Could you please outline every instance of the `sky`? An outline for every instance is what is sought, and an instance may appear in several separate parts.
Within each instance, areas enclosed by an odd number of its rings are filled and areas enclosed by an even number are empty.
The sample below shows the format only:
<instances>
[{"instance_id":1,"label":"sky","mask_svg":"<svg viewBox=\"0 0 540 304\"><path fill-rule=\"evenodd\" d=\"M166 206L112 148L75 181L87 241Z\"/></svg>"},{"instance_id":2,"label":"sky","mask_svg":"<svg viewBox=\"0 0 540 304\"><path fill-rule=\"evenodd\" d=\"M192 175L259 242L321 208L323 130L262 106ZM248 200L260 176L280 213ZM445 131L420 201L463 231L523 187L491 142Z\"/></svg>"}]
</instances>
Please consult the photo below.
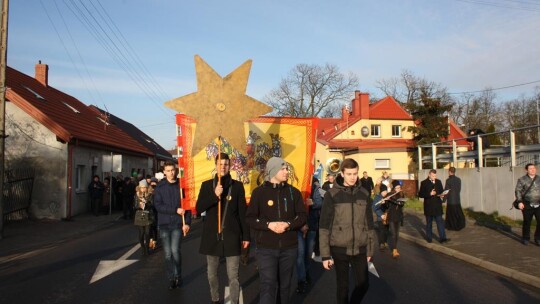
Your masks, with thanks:
<instances>
[{"instance_id":1,"label":"sky","mask_svg":"<svg viewBox=\"0 0 540 304\"><path fill-rule=\"evenodd\" d=\"M298 64L332 64L339 67L341 72L357 74L360 84L358 90L383 98L383 93L376 88L377 81L399 77L404 70L447 87L451 94L493 88L514 87L495 91L500 101L533 95L536 86L540 85L540 1L536 0L315 0L207 0L193 1L171 0L26 0L9 2L8 65L32 77L38 60L49 65L49 85L75 97L87 105L95 105L135 125L167 149L175 148L174 111L165 107L163 102L198 91L193 57L198 54L223 77L249 59L253 61L246 94L261 101Z\"/></svg>"}]
</instances>

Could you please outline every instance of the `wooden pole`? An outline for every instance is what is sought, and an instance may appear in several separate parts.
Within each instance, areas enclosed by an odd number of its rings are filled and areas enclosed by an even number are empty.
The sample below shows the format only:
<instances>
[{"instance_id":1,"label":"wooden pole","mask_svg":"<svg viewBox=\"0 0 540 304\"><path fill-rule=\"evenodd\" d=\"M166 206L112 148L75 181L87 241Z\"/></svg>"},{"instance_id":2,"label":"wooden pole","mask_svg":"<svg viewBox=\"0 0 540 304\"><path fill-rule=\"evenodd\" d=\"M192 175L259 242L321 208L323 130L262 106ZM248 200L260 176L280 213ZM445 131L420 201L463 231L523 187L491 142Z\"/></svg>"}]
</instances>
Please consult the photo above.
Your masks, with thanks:
<instances>
[{"instance_id":1,"label":"wooden pole","mask_svg":"<svg viewBox=\"0 0 540 304\"><path fill-rule=\"evenodd\" d=\"M3 239L4 221L3 222L4 214L4 195L3 197L4 189L4 173L5 169L4 165L5 151L5 138L7 137L5 133L5 103L6 83L6 79L7 51L8 21L8 14L9 0L3 0L2 4L1 19L0 42L0 239Z\"/></svg>"},{"instance_id":2,"label":"wooden pole","mask_svg":"<svg viewBox=\"0 0 540 304\"><path fill-rule=\"evenodd\" d=\"M218 182L218 187L221 183L220 167L221 165L221 136L218 136L218 156L216 170L217 170ZM218 235L222 233L221 224L221 196L219 196L218 199Z\"/></svg>"}]
</instances>

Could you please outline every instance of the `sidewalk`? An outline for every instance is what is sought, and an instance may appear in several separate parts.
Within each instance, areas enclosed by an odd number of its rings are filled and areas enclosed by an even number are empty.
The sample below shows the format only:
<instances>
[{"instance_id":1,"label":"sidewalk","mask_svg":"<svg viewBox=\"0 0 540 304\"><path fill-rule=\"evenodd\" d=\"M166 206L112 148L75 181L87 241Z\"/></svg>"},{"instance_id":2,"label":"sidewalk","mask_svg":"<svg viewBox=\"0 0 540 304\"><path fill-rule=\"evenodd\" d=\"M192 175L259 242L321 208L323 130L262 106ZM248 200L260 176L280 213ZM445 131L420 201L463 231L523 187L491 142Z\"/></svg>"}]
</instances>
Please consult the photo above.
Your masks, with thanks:
<instances>
[{"instance_id":1,"label":"sidewalk","mask_svg":"<svg viewBox=\"0 0 540 304\"><path fill-rule=\"evenodd\" d=\"M122 213L117 211L109 215L105 215L95 216L91 213L74 216L71 220L67 221L61 220L30 220L28 219L17 221L4 222L4 234L2 239L0 239L0 264L31 255L56 246L63 242L109 227L117 223L126 222L122 218Z\"/></svg>"},{"instance_id":2,"label":"sidewalk","mask_svg":"<svg viewBox=\"0 0 540 304\"><path fill-rule=\"evenodd\" d=\"M426 243L425 238L425 219L422 213L406 209L404 224L400 232L400 237L435 251L451 256L530 285L540 288L540 248L532 243L527 246L520 244L521 234L520 228L509 232L490 228L478 225L472 220L468 219L466 228L460 231L447 231L447 236L451 241L441 246L434 237L433 243ZM121 217L121 213L117 212L110 215L96 216L89 214L75 216L69 221L35 220L26 220L5 223L4 232L4 238L0 240L0 265L47 250L73 238L80 237L98 230L105 229L113 225L127 223ZM436 229L434 224L434 236L438 235Z\"/></svg>"},{"instance_id":3,"label":"sidewalk","mask_svg":"<svg viewBox=\"0 0 540 304\"><path fill-rule=\"evenodd\" d=\"M531 242L527 247L521 243L521 228L514 228L509 232L499 229L479 225L467 217L467 226L461 231L446 231L447 236L451 241L442 245L438 242L436 225L433 225L434 238L432 243L425 242L425 218L422 212L418 212L405 208L404 226L400 229L400 237L420 245L486 269L514 279L526 284L540 288L540 247Z\"/></svg>"}]
</instances>

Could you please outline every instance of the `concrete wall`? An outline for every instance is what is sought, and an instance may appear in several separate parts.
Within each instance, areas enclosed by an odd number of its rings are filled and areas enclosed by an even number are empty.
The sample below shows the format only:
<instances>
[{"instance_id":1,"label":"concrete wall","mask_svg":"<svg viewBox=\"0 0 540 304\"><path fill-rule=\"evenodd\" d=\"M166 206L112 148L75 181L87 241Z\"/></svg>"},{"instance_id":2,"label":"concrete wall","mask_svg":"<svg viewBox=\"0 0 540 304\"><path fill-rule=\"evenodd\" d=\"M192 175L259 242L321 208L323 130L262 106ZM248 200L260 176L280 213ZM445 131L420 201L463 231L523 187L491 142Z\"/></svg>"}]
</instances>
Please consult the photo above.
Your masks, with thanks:
<instances>
[{"instance_id":1,"label":"concrete wall","mask_svg":"<svg viewBox=\"0 0 540 304\"><path fill-rule=\"evenodd\" d=\"M59 219L65 216L66 196L67 185L66 180L67 146L57 141L55 135L42 125L10 102L6 102L6 133L7 133L5 154L6 160L6 169L25 168L32 167L35 171L35 176L29 213L31 218L44 218Z\"/></svg>"},{"instance_id":2,"label":"concrete wall","mask_svg":"<svg viewBox=\"0 0 540 304\"><path fill-rule=\"evenodd\" d=\"M6 102L6 133L10 136L6 138L6 169L34 167L35 175L29 212L29 217L41 219L45 218L54 219L59 219L87 212L89 208L89 198L87 187L91 180L94 173L98 175L103 179L106 175L110 168L103 168L102 156L111 154L110 150L80 146L73 146L72 163L71 169L72 171L71 214L69 214L67 183L68 157L68 145L57 141L56 135L12 103ZM122 155L122 172L113 175L121 174L125 177L130 176L133 169L139 172L144 172L148 174L153 174L153 164L147 156ZM84 166L84 172L81 176L81 187L76 190L77 166Z\"/></svg>"},{"instance_id":3,"label":"concrete wall","mask_svg":"<svg viewBox=\"0 0 540 304\"><path fill-rule=\"evenodd\" d=\"M509 210L515 198L514 192L517 179L525 174L524 168L520 167L490 167L486 168L461 168L456 170L456 175L461 179L462 183L461 200L463 208L470 208L474 211L482 212L489 214L496 212L502 216L506 216L512 219L522 219L521 211L515 209ZM437 178L443 182L443 187L448 176L448 169L437 169ZM427 178L429 169L419 170L419 179L418 188L421 181Z\"/></svg>"}]
</instances>

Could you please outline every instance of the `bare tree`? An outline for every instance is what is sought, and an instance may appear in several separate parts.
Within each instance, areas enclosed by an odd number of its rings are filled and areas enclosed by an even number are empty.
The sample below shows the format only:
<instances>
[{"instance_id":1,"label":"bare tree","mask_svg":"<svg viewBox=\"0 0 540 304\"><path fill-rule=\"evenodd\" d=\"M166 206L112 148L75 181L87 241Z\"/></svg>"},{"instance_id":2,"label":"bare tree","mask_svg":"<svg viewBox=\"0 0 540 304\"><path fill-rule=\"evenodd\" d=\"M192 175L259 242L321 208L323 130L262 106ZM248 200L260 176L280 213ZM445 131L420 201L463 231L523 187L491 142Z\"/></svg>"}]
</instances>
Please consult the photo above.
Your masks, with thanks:
<instances>
[{"instance_id":1,"label":"bare tree","mask_svg":"<svg viewBox=\"0 0 540 304\"><path fill-rule=\"evenodd\" d=\"M354 90L359 84L357 76L351 73L346 75L340 72L337 66L329 64L322 66L317 65L297 64L289 73L287 77L281 80L279 87L274 89L262 99L268 104L274 108L273 114L279 116L306 117L324 116L326 117L339 115L341 105L351 100Z\"/></svg>"},{"instance_id":2,"label":"bare tree","mask_svg":"<svg viewBox=\"0 0 540 304\"><path fill-rule=\"evenodd\" d=\"M376 87L388 96L392 96L399 102L404 105L411 105L412 103L416 104L422 100L421 95L424 98L435 98L440 100L444 104L451 104L452 100L447 91L447 88L438 83L416 76L410 71L404 69L399 78L390 78L376 81Z\"/></svg>"},{"instance_id":3,"label":"bare tree","mask_svg":"<svg viewBox=\"0 0 540 304\"><path fill-rule=\"evenodd\" d=\"M496 102L497 95L491 88L487 88L481 92L476 94L470 93L466 93L458 97L452 110L450 116L456 123L466 130L477 129L488 130L492 125L496 127L496 131L501 131L504 127L504 121L501 115L501 107Z\"/></svg>"}]
</instances>

